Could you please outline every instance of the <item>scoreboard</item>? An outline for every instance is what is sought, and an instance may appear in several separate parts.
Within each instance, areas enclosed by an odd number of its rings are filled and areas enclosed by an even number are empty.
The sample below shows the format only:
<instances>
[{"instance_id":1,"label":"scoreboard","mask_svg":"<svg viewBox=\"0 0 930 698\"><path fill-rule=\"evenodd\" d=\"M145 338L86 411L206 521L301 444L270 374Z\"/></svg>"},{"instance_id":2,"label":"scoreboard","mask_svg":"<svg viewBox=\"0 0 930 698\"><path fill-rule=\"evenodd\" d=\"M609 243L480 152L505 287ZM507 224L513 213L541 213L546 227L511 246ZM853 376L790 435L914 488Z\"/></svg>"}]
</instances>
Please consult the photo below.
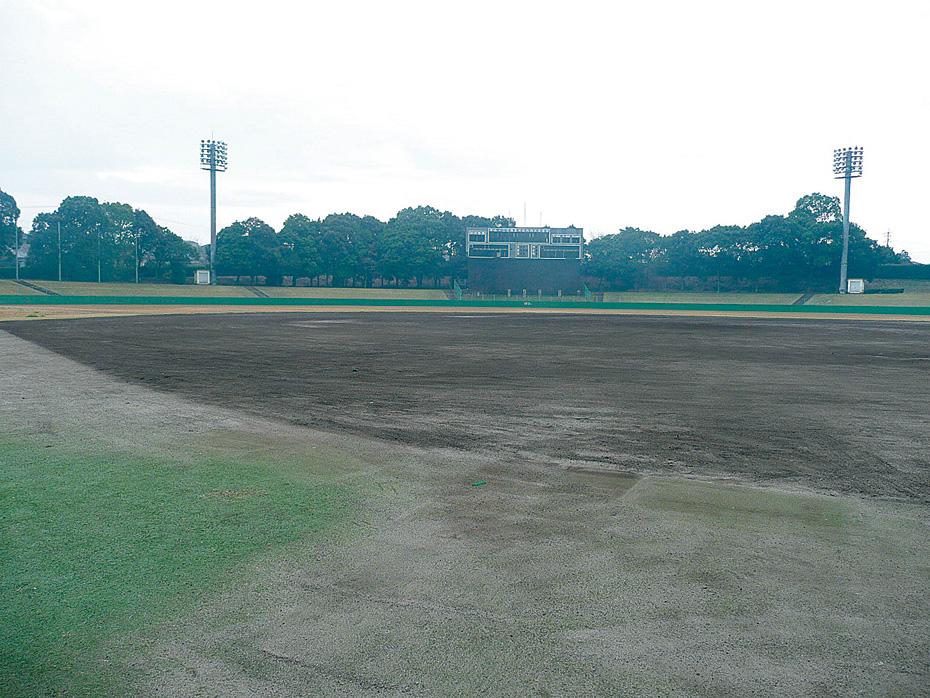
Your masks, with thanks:
<instances>
[{"instance_id":1,"label":"scoreboard","mask_svg":"<svg viewBox=\"0 0 930 698\"><path fill-rule=\"evenodd\" d=\"M558 291L575 292L580 288L580 264L583 257L584 234L581 228L519 227L503 228L468 228L466 232L466 255L468 259L469 289L484 292L522 291L553 293Z\"/></svg>"},{"instance_id":2,"label":"scoreboard","mask_svg":"<svg viewBox=\"0 0 930 698\"><path fill-rule=\"evenodd\" d=\"M467 233L467 257L474 258L538 259L567 259L580 260L582 256L583 230L578 228L547 228L515 227L511 228L468 228Z\"/></svg>"}]
</instances>

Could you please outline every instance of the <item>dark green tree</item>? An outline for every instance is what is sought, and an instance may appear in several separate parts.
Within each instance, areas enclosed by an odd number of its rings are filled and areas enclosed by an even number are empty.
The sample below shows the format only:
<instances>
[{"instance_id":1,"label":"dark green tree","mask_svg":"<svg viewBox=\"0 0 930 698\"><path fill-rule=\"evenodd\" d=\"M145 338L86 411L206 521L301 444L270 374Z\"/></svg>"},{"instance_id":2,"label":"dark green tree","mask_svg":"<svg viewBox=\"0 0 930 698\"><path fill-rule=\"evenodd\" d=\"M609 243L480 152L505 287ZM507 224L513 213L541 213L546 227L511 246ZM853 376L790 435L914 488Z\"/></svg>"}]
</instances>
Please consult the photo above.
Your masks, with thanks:
<instances>
[{"instance_id":1,"label":"dark green tree","mask_svg":"<svg viewBox=\"0 0 930 698\"><path fill-rule=\"evenodd\" d=\"M77 281L96 281L98 277L98 258L100 262L101 279L103 277L104 255L109 246L110 222L104 209L95 198L84 196L72 196L63 200L55 212L39 214L34 220L29 237L29 255L27 261L28 273L37 278L53 279L57 277L58 259L58 224L61 226L61 245L62 279Z\"/></svg>"},{"instance_id":2,"label":"dark green tree","mask_svg":"<svg viewBox=\"0 0 930 698\"><path fill-rule=\"evenodd\" d=\"M97 281L98 263L101 281L132 281L135 277L136 251L137 238L139 246L140 275L152 280L172 280L183 283L193 252L191 247L168 229L158 226L146 212L121 203L100 203L92 197L68 197L52 213L41 213L34 219L29 241L28 273L35 278L56 279L58 271L58 231L60 223L62 275L63 280Z\"/></svg>"},{"instance_id":3,"label":"dark green tree","mask_svg":"<svg viewBox=\"0 0 930 698\"><path fill-rule=\"evenodd\" d=\"M698 275L708 281L713 279L717 290L721 290L721 279L740 276L742 271L741 262L743 261L742 230L739 226L716 226L697 234L697 242L700 262Z\"/></svg>"},{"instance_id":4,"label":"dark green tree","mask_svg":"<svg viewBox=\"0 0 930 698\"><path fill-rule=\"evenodd\" d=\"M683 231L664 237L650 235L646 238L633 228L589 242L585 273L602 285L623 289L654 283L661 277L678 277L682 289L692 285L726 291L746 288L794 291L830 291L837 280L842 242L842 213L839 199L816 193L802 196L787 216L772 215L748 226L718 226L702 231ZM850 230L850 275L873 278L883 260L896 259L896 253L869 239L861 228L852 223Z\"/></svg>"},{"instance_id":5,"label":"dark green tree","mask_svg":"<svg viewBox=\"0 0 930 698\"><path fill-rule=\"evenodd\" d=\"M645 283L647 273L662 253L661 238L657 233L627 227L615 233L596 238L588 244L585 266L585 274L599 278L604 286L619 290L623 290L640 287Z\"/></svg>"},{"instance_id":6,"label":"dark green tree","mask_svg":"<svg viewBox=\"0 0 930 698\"><path fill-rule=\"evenodd\" d=\"M279 285L281 278L281 252L278 238L271 226L255 217L241 221L237 221L223 229L217 235L216 263L218 275L236 276L238 281L241 276L263 276L267 285Z\"/></svg>"},{"instance_id":7,"label":"dark green tree","mask_svg":"<svg viewBox=\"0 0 930 698\"><path fill-rule=\"evenodd\" d=\"M313 278L321 274L319 243L321 222L317 220L313 220L302 214L293 214L287 218L278 236L281 252L281 274L291 277L291 285L296 285L298 278L303 277Z\"/></svg>"},{"instance_id":8,"label":"dark green tree","mask_svg":"<svg viewBox=\"0 0 930 698\"><path fill-rule=\"evenodd\" d=\"M802 261L799 266L803 272L802 283L806 289L831 290L838 277L842 250L842 211L839 198L814 193L800 198L793 211L788 214L788 220L800 224L798 248ZM850 226L849 241L849 275L855 277L874 278L883 255L877 242L868 238L863 230L853 222ZM784 273L783 278L791 279L791 275Z\"/></svg>"},{"instance_id":9,"label":"dark green tree","mask_svg":"<svg viewBox=\"0 0 930 698\"><path fill-rule=\"evenodd\" d=\"M196 256L196 249L187 242L167 228L157 225L148 213L143 210L135 209L133 213L133 239L138 234L139 257L141 270L140 275L150 281L170 281L174 283L182 283L188 275L189 266ZM135 239L128 241L128 245L134 245Z\"/></svg>"},{"instance_id":10,"label":"dark green tree","mask_svg":"<svg viewBox=\"0 0 930 698\"><path fill-rule=\"evenodd\" d=\"M362 219L353 213L329 214L321 221L317 243L320 255L319 260L322 275L326 276L333 286L344 286L348 280L354 277L359 268L359 262L355 241L362 224Z\"/></svg>"},{"instance_id":11,"label":"dark green tree","mask_svg":"<svg viewBox=\"0 0 930 698\"><path fill-rule=\"evenodd\" d=\"M699 237L697 233L682 229L667 237L663 242L663 251L659 268L662 274L673 277L680 277L683 289L686 277L699 276L703 270L702 264L704 260L699 249Z\"/></svg>"},{"instance_id":12,"label":"dark green tree","mask_svg":"<svg viewBox=\"0 0 930 698\"><path fill-rule=\"evenodd\" d=\"M838 197L832 197L818 193L812 193L799 198L793 211L789 213L789 217L804 222L830 223L842 220L842 210L840 201Z\"/></svg>"},{"instance_id":13,"label":"dark green tree","mask_svg":"<svg viewBox=\"0 0 930 698\"><path fill-rule=\"evenodd\" d=\"M12 264L14 258L17 232L18 230L21 239L22 234L17 223L21 212L12 196L0 190L0 258L5 262L8 258Z\"/></svg>"},{"instance_id":14,"label":"dark green tree","mask_svg":"<svg viewBox=\"0 0 930 698\"><path fill-rule=\"evenodd\" d=\"M104 280L111 281L127 281L134 278L135 270L136 217L131 205L119 203L102 203L101 207L108 221L107 232L103 237L101 251L104 262L102 269Z\"/></svg>"},{"instance_id":15,"label":"dark green tree","mask_svg":"<svg viewBox=\"0 0 930 698\"><path fill-rule=\"evenodd\" d=\"M430 206L420 206L415 208L406 208L400 211L386 224L382 240L380 269L382 277L404 283L414 278L418 286L422 286L425 278L432 278L434 285L443 277L451 275L454 270L453 259L460 254L464 246L464 227L462 221L448 211L444 212Z\"/></svg>"},{"instance_id":16,"label":"dark green tree","mask_svg":"<svg viewBox=\"0 0 930 698\"><path fill-rule=\"evenodd\" d=\"M353 256L353 277L355 285L359 283L365 287L370 287L378 272L379 252L385 225L382 221L372 216L365 216L359 220L352 240Z\"/></svg>"}]
</instances>

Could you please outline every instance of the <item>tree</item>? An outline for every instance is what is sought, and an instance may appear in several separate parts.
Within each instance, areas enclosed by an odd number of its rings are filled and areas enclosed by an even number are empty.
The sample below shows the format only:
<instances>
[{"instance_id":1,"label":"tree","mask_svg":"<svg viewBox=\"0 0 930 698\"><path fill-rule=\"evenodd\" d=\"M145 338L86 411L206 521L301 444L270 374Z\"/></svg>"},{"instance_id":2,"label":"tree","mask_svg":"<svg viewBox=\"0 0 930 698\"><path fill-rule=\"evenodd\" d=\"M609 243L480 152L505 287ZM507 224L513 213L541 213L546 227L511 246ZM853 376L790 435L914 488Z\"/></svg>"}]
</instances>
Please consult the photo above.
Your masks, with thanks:
<instances>
[{"instance_id":1,"label":"tree","mask_svg":"<svg viewBox=\"0 0 930 698\"><path fill-rule=\"evenodd\" d=\"M352 213L329 214L320 224L318 243L322 273L330 278L332 285L341 286L349 279L353 279L357 276L364 277L359 246L365 234L363 219Z\"/></svg>"},{"instance_id":2,"label":"tree","mask_svg":"<svg viewBox=\"0 0 930 698\"><path fill-rule=\"evenodd\" d=\"M817 193L812 193L799 198L793 211L789 214L789 218L798 219L805 223L815 222L820 223L829 223L842 220L842 211L839 197L832 197Z\"/></svg>"},{"instance_id":3,"label":"tree","mask_svg":"<svg viewBox=\"0 0 930 698\"><path fill-rule=\"evenodd\" d=\"M58 226L61 226L61 248L62 278L66 280L98 280L98 258L100 277L102 281L130 281L135 278L136 244L138 238L140 274L152 279L183 282L194 251L182 239L167 229L157 225L146 212L121 203L100 203L92 197L67 197L54 213L40 213L34 220L29 239L28 273L35 278L55 279L58 272Z\"/></svg>"},{"instance_id":4,"label":"tree","mask_svg":"<svg viewBox=\"0 0 930 698\"><path fill-rule=\"evenodd\" d=\"M385 225L381 220L369 215L359 219L352 242L353 254L353 277L362 281L363 286L370 287L377 273L381 241Z\"/></svg>"},{"instance_id":5,"label":"tree","mask_svg":"<svg viewBox=\"0 0 930 698\"><path fill-rule=\"evenodd\" d=\"M897 251L889 246L880 246L878 249L878 255L880 259L879 263L883 265L892 264L907 264L912 263L909 253L905 250Z\"/></svg>"},{"instance_id":6,"label":"tree","mask_svg":"<svg viewBox=\"0 0 930 698\"><path fill-rule=\"evenodd\" d=\"M713 277L716 281L716 288L719 292L721 286L721 277L733 278L740 275L743 270L741 263L745 261L745 248L742 234L743 229L738 226L717 226L698 233L697 242L701 261L700 266L700 275L707 279Z\"/></svg>"},{"instance_id":7,"label":"tree","mask_svg":"<svg viewBox=\"0 0 930 698\"><path fill-rule=\"evenodd\" d=\"M320 258L320 253L318 245L321 224L319 220L313 220L302 214L293 214L287 218L278 236L281 250L281 274L291 277L291 284L296 286L298 277L315 277L321 273Z\"/></svg>"},{"instance_id":8,"label":"tree","mask_svg":"<svg viewBox=\"0 0 930 698\"><path fill-rule=\"evenodd\" d=\"M148 213L143 210L135 209L133 213L133 237L138 236L140 275L152 280L180 283L186 278L189 265L196 255L195 249L187 242L167 228L157 225ZM135 238L129 244L135 245Z\"/></svg>"},{"instance_id":9,"label":"tree","mask_svg":"<svg viewBox=\"0 0 930 698\"><path fill-rule=\"evenodd\" d=\"M420 287L425 277L431 277L434 281L453 272L453 260L464 249L464 228L462 221L448 211L444 212L430 206L402 209L385 225L380 268L383 277L404 281L414 278Z\"/></svg>"},{"instance_id":10,"label":"tree","mask_svg":"<svg viewBox=\"0 0 930 698\"><path fill-rule=\"evenodd\" d=\"M584 265L586 274L600 278L610 287L622 290L636 287L642 283L649 268L661 254L661 237L656 233L628 227L620 230L616 233L596 238L587 245L588 256Z\"/></svg>"},{"instance_id":11,"label":"tree","mask_svg":"<svg viewBox=\"0 0 930 698\"><path fill-rule=\"evenodd\" d=\"M18 223L20 212L15 200L12 196L0 190L0 258L5 258L9 255L11 260L15 260L15 250L17 233L22 236Z\"/></svg>"},{"instance_id":12,"label":"tree","mask_svg":"<svg viewBox=\"0 0 930 698\"><path fill-rule=\"evenodd\" d=\"M216 263L218 275L235 275L238 279L242 276L264 276L267 285L279 285L281 273L281 252L278 239L272 227L255 217L241 221L237 221L223 229L217 235Z\"/></svg>"},{"instance_id":13,"label":"tree","mask_svg":"<svg viewBox=\"0 0 930 698\"><path fill-rule=\"evenodd\" d=\"M56 278L58 266L58 225L61 225L61 248L62 278L67 280L84 281L96 281L98 277L98 258L100 263L101 278L103 270L103 254L109 242L103 239L109 234L110 222L104 209L95 198L84 196L72 196L63 200L55 212L39 214L34 220L29 237L29 255L27 259L27 267L30 274L39 278Z\"/></svg>"},{"instance_id":14,"label":"tree","mask_svg":"<svg viewBox=\"0 0 930 698\"><path fill-rule=\"evenodd\" d=\"M816 193L802 196L788 216L770 215L748 226L718 226L702 231L680 231L664 238L632 229L626 229L617 234L595 239L589 244L585 272L605 284L617 288L627 288L642 283L654 274L681 277L683 289L686 277L696 277L716 284L717 289L738 288L745 284L789 291L825 291L833 289L838 278L842 239L842 215L839 199ZM852 223L850 227L849 251L849 275L873 278L881 262L897 255L867 237L862 229Z\"/></svg>"},{"instance_id":15,"label":"tree","mask_svg":"<svg viewBox=\"0 0 930 698\"><path fill-rule=\"evenodd\" d=\"M341 212L316 221L298 213L287 218L279 234L256 217L237 222L219 232L217 252L218 272L238 276L263 276L268 284L279 284L283 274L295 285L299 277L323 278L334 285L371 285L376 277L402 285L414 280L417 285L466 276L466 231L468 227L512 227L515 221L506 217L458 216L431 206L403 208L385 224L374 217ZM658 276L680 277L683 289L689 276L720 290L747 286L787 290L832 290L836 283L842 246L842 223L839 199L815 193L802 196L788 215L771 215L747 226L716 226L702 231L681 231L665 237L630 227L588 242L583 264L585 273L600 285L619 289L647 287ZM90 197L67 197L55 212L39 214L33 222L27 271L38 277L55 278L57 271L57 225L61 223L64 278L76 280L96 279L98 267L103 280L129 280L134 277L137 243L141 276L154 279L184 280L194 250L171 231L156 224L146 212L121 203L101 203ZM850 226L849 275L873 279L879 265L909 260L907 255L879 245L854 224ZM20 212L12 198L0 192L0 243L6 242Z\"/></svg>"},{"instance_id":16,"label":"tree","mask_svg":"<svg viewBox=\"0 0 930 698\"><path fill-rule=\"evenodd\" d=\"M135 275L136 216L134 211L130 205L119 203L102 203L101 207L108 222L106 232L101 241L101 258L105 261L102 266L102 272L106 280L132 280Z\"/></svg>"},{"instance_id":17,"label":"tree","mask_svg":"<svg viewBox=\"0 0 930 698\"><path fill-rule=\"evenodd\" d=\"M813 218L797 218L771 215L747 227L746 232L756 249L755 277L753 281L758 284L764 276L782 290L807 290L816 285L817 269L828 260L823 258L823 248L817 232L804 222L813 222Z\"/></svg>"},{"instance_id":18,"label":"tree","mask_svg":"<svg viewBox=\"0 0 930 698\"><path fill-rule=\"evenodd\" d=\"M700 276L702 260L697 242L697 234L687 230L682 230L676 232L664 240L663 251L659 268L665 275L681 277L683 287L686 276Z\"/></svg>"}]
</instances>

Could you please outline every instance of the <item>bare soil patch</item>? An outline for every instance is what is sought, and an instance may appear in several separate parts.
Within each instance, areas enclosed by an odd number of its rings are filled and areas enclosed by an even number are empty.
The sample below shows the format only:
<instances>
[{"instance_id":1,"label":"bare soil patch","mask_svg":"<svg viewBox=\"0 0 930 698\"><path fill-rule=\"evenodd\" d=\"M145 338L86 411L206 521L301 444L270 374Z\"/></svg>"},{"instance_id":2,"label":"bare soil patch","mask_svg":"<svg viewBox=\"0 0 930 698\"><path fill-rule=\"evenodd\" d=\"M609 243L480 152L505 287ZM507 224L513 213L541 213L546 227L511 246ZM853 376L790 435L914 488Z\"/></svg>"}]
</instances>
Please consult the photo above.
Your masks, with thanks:
<instances>
[{"instance_id":1,"label":"bare soil patch","mask_svg":"<svg viewBox=\"0 0 930 698\"><path fill-rule=\"evenodd\" d=\"M503 461L590 465L620 471L737 476L876 496L926 501L930 498L930 431L925 420L930 397L930 339L925 325L888 322L764 320L515 314L469 314L363 313L256 314L146 317L5 324L10 332L126 380L210 403L321 429L367 435L411 445L492 454Z\"/></svg>"}]
</instances>

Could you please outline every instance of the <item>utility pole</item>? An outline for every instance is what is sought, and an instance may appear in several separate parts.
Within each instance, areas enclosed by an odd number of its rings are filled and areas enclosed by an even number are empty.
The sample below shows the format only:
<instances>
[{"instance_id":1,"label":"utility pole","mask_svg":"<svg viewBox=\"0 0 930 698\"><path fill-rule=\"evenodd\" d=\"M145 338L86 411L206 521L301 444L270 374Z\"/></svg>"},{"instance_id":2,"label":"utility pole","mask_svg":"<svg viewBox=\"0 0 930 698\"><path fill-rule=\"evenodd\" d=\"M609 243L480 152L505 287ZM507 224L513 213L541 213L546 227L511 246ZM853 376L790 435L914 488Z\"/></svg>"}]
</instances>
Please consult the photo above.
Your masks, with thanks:
<instances>
[{"instance_id":1,"label":"utility pole","mask_svg":"<svg viewBox=\"0 0 930 698\"><path fill-rule=\"evenodd\" d=\"M61 230L60 219L57 223L57 231L58 265L58 281L61 282L62 280L62 268L61 245Z\"/></svg>"},{"instance_id":2,"label":"utility pole","mask_svg":"<svg viewBox=\"0 0 930 698\"><path fill-rule=\"evenodd\" d=\"M226 172L227 166L227 145L224 141L206 140L201 141L200 155L201 169L210 171L210 204L211 210L210 217L211 235L210 258L210 285L216 285L215 262L216 240L216 172Z\"/></svg>"},{"instance_id":3,"label":"utility pole","mask_svg":"<svg viewBox=\"0 0 930 698\"><path fill-rule=\"evenodd\" d=\"M20 244L19 241L19 228L14 219L15 239L14 258L15 274L15 278L18 282L20 278L19 259Z\"/></svg>"},{"instance_id":4,"label":"utility pole","mask_svg":"<svg viewBox=\"0 0 930 698\"><path fill-rule=\"evenodd\" d=\"M859 147L834 149L833 171L835 179L845 179L845 193L843 215L843 244L840 271L839 290L841 294L847 292L848 247L850 219L850 204L851 182L852 178L861 177L863 170L863 148Z\"/></svg>"},{"instance_id":5,"label":"utility pole","mask_svg":"<svg viewBox=\"0 0 930 698\"><path fill-rule=\"evenodd\" d=\"M100 244L100 228L98 224L97 229L96 243L97 251L97 264L98 278L97 282L101 284L101 276L102 278L101 269Z\"/></svg>"},{"instance_id":6,"label":"utility pole","mask_svg":"<svg viewBox=\"0 0 930 698\"><path fill-rule=\"evenodd\" d=\"M138 284L139 282L139 229L137 228L135 236L135 283Z\"/></svg>"}]
</instances>

